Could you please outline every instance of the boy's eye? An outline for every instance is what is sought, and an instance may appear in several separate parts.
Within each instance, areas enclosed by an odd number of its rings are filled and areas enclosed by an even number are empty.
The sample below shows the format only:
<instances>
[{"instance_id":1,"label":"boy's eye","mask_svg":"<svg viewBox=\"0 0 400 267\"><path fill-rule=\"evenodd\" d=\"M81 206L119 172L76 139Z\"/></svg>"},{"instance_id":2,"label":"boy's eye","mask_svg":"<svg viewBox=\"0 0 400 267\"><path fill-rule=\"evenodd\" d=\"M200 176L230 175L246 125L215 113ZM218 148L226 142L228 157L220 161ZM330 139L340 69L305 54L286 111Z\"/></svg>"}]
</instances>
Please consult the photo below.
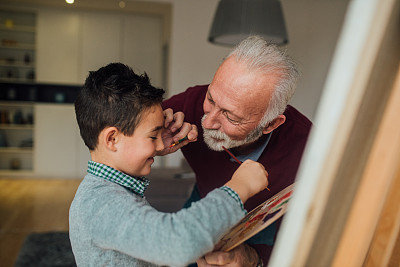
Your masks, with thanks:
<instances>
[{"instance_id":1,"label":"boy's eye","mask_svg":"<svg viewBox=\"0 0 400 267\"><path fill-rule=\"evenodd\" d=\"M157 140L157 137L155 136L149 137L153 140Z\"/></svg>"}]
</instances>

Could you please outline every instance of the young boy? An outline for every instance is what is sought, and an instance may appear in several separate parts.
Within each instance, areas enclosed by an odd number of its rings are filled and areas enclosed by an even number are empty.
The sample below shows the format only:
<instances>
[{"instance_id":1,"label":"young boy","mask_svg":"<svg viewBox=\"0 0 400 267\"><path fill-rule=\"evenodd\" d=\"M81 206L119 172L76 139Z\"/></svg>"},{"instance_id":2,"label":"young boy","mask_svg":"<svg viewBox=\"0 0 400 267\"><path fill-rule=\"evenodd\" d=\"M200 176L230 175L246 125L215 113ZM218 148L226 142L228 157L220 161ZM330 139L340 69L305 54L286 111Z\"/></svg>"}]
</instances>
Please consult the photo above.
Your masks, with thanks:
<instances>
[{"instance_id":1,"label":"young boy","mask_svg":"<svg viewBox=\"0 0 400 267\"><path fill-rule=\"evenodd\" d=\"M91 154L87 174L78 189L70 208L70 239L77 266L155 266L159 265L184 266L195 261L204 254L212 250L219 238L245 215L243 204L249 197L266 188L268 184L266 171L260 164L250 161L244 162L225 185L211 192L203 199L176 213L163 213L156 210L149 205L143 194L149 182L144 176L148 175L157 153L164 154L168 144L163 144L164 117L161 105L164 90L152 87L146 74L138 76L128 66L118 63L112 63L89 74L75 104L76 115L81 135Z\"/></svg>"}]
</instances>

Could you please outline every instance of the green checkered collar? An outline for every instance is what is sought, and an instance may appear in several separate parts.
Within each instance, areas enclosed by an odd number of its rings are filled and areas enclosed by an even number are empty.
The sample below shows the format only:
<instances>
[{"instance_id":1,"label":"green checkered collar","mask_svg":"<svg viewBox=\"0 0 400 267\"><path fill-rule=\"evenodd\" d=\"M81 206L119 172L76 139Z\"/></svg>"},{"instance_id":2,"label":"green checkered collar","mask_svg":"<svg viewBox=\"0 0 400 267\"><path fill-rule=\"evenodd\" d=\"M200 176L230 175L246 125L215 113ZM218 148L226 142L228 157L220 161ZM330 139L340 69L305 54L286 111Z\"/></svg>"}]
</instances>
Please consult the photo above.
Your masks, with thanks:
<instances>
[{"instance_id":1,"label":"green checkered collar","mask_svg":"<svg viewBox=\"0 0 400 267\"><path fill-rule=\"evenodd\" d=\"M144 196L144 193L148 186L150 182L147 178L143 177L132 177L121 172L113 168L103 164L92 161L88 161L88 173L102 178L120 185L126 188L136 194L142 197Z\"/></svg>"}]
</instances>

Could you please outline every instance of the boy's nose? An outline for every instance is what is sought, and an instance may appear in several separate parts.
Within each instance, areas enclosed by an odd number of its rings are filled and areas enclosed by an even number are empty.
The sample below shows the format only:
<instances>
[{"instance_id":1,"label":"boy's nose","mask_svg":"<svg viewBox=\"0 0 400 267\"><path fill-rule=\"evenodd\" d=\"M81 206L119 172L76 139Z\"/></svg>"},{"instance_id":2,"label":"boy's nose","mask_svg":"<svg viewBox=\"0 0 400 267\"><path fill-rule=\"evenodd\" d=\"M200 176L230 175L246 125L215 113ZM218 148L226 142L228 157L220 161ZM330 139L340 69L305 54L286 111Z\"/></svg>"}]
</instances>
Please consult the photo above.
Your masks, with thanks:
<instances>
[{"instance_id":1,"label":"boy's nose","mask_svg":"<svg viewBox=\"0 0 400 267\"><path fill-rule=\"evenodd\" d=\"M156 144L156 151L161 151L165 148L162 138L158 138Z\"/></svg>"}]
</instances>

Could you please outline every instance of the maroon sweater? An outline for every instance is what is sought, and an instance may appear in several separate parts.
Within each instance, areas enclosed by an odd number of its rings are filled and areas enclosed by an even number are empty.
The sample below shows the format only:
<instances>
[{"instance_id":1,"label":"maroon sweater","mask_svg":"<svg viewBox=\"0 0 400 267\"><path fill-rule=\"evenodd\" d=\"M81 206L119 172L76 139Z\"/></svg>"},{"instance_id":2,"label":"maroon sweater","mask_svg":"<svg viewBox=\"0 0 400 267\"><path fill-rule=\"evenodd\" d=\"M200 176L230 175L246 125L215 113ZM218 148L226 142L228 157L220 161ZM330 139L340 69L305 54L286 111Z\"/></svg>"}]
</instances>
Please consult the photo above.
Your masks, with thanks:
<instances>
[{"instance_id":1,"label":"maroon sweater","mask_svg":"<svg viewBox=\"0 0 400 267\"><path fill-rule=\"evenodd\" d=\"M244 205L247 211L252 210L264 201L294 182L299 165L312 124L309 120L292 106L288 106L284 114L287 117L285 123L274 130L267 146L258 161L264 165L269 174L269 185L270 191L265 190L257 194L248 200ZM189 88L184 92L174 96L163 102L163 108L172 108L174 112L181 111L185 114L185 121L197 125L199 132L198 141L190 144L181 149L186 159L196 175L196 181L201 197L203 197L212 190L225 184L232 176L235 171L238 167L238 163L230 161L230 157L225 151L219 152L210 150L204 142L203 137L203 131L201 125L201 119L204 114L203 107L203 102L205 98L208 86L204 85ZM268 260L272 248L261 247L259 245L254 246L263 259L265 264Z\"/></svg>"}]
</instances>

